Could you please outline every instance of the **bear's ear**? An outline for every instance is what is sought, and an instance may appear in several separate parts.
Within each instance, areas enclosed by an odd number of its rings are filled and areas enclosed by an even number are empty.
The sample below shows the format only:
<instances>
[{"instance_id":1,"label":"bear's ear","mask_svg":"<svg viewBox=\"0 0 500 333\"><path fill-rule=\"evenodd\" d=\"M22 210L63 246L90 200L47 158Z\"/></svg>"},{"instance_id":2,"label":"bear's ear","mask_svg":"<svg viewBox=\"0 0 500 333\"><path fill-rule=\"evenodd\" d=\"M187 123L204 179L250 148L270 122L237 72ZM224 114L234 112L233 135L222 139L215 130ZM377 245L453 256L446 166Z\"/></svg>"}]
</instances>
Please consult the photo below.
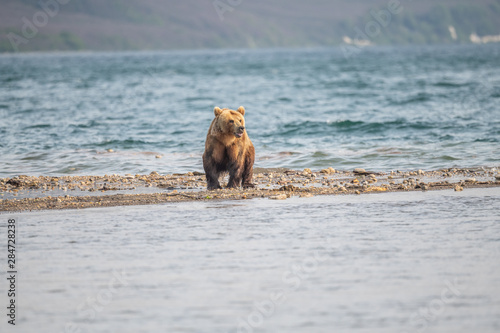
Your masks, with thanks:
<instances>
[{"instance_id":1,"label":"bear's ear","mask_svg":"<svg viewBox=\"0 0 500 333\"><path fill-rule=\"evenodd\" d=\"M244 116L245 114L245 110L243 106L241 106L236 110Z\"/></svg>"},{"instance_id":2,"label":"bear's ear","mask_svg":"<svg viewBox=\"0 0 500 333\"><path fill-rule=\"evenodd\" d=\"M214 109L214 113L216 117L220 115L223 111L223 110L218 107L215 107Z\"/></svg>"}]
</instances>

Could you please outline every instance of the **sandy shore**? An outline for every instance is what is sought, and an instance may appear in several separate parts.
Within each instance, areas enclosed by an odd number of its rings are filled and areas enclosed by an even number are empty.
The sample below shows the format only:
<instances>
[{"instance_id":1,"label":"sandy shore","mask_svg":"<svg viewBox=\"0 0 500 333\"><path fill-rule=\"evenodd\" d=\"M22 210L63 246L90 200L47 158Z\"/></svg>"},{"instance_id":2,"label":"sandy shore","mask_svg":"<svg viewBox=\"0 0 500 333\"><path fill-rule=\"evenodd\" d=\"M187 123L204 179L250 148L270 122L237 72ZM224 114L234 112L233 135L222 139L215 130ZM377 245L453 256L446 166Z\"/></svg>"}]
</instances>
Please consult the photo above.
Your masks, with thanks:
<instances>
[{"instance_id":1,"label":"sandy shore","mask_svg":"<svg viewBox=\"0 0 500 333\"><path fill-rule=\"evenodd\" d=\"M175 174L162 175L156 172L146 175L126 175L41 177L23 176L0 179L0 211L11 212L56 209L75 209L129 205L141 205L202 200L239 200L257 198L266 198L278 200L284 200L292 196L309 197L319 195L341 195L409 191L424 191L450 189L461 191L468 188L500 186L500 174L498 168L448 169L429 171L410 171L372 172L362 169L356 169L351 171L328 169L313 171L309 169L300 170L278 169L263 169L255 168L254 173L255 189L225 189L207 192L204 174L199 173ZM227 182L227 176L222 183Z\"/></svg>"}]
</instances>

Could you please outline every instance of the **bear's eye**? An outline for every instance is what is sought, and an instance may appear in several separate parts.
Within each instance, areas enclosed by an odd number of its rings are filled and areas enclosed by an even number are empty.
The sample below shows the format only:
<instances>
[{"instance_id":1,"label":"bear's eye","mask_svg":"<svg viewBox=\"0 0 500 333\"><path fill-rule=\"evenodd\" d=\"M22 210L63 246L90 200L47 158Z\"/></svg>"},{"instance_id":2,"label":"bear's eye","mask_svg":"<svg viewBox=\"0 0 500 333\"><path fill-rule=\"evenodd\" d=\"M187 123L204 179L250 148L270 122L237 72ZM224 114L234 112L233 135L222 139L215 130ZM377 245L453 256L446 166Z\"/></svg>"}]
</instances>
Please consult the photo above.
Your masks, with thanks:
<instances>
[{"instance_id":1,"label":"bear's eye","mask_svg":"<svg viewBox=\"0 0 500 333\"><path fill-rule=\"evenodd\" d=\"M230 120L229 123L233 124L234 122L234 120Z\"/></svg>"}]
</instances>

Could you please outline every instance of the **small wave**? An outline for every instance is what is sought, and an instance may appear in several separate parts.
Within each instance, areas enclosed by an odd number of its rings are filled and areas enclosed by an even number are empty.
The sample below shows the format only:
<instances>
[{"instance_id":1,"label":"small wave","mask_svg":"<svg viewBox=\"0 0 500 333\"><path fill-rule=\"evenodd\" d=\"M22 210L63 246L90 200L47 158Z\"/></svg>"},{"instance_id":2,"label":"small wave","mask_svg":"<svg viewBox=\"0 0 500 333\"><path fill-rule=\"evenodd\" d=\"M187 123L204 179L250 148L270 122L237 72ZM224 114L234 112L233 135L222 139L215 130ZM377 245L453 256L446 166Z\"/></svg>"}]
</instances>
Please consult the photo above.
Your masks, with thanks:
<instances>
[{"instance_id":1,"label":"small wave","mask_svg":"<svg viewBox=\"0 0 500 333\"><path fill-rule=\"evenodd\" d=\"M500 141L496 138L492 137L490 138L479 138L474 140L474 142L486 142L493 143L497 143Z\"/></svg>"},{"instance_id":2,"label":"small wave","mask_svg":"<svg viewBox=\"0 0 500 333\"><path fill-rule=\"evenodd\" d=\"M434 84L432 85L435 87L455 88L463 87L468 86L471 84L469 83L457 83L442 81L441 81Z\"/></svg>"},{"instance_id":3,"label":"small wave","mask_svg":"<svg viewBox=\"0 0 500 333\"><path fill-rule=\"evenodd\" d=\"M34 161L43 160L50 156L50 154L48 153L42 153L38 154L29 154L28 156L21 158L21 161Z\"/></svg>"},{"instance_id":4,"label":"small wave","mask_svg":"<svg viewBox=\"0 0 500 333\"><path fill-rule=\"evenodd\" d=\"M457 161L462 159L455 157L447 155L441 155L443 156L440 156L437 158L445 161Z\"/></svg>"},{"instance_id":5,"label":"small wave","mask_svg":"<svg viewBox=\"0 0 500 333\"><path fill-rule=\"evenodd\" d=\"M435 127L433 123L418 121L420 122L409 122L403 119L396 119L396 120L385 122L368 122L360 121L344 120L333 122L329 122L309 121L289 123L284 125L280 135L286 136L299 135L306 135L321 136L327 133L335 132L342 133L348 133L352 135L359 133L363 135L367 133L374 134L397 130L428 130ZM270 135L274 135L272 132Z\"/></svg>"},{"instance_id":6,"label":"small wave","mask_svg":"<svg viewBox=\"0 0 500 333\"><path fill-rule=\"evenodd\" d=\"M440 135L439 138L440 141L447 141L454 140L455 138L454 136L449 134L444 134L446 135Z\"/></svg>"},{"instance_id":7,"label":"small wave","mask_svg":"<svg viewBox=\"0 0 500 333\"><path fill-rule=\"evenodd\" d=\"M19 110L18 113L26 114L37 113L38 111L38 110L30 108L27 109ZM22 99L18 98L11 98L11 101L19 101Z\"/></svg>"},{"instance_id":8,"label":"small wave","mask_svg":"<svg viewBox=\"0 0 500 333\"><path fill-rule=\"evenodd\" d=\"M4 84L5 83L9 83L19 81L23 79L23 77L18 75L14 75L16 76L9 76L2 80Z\"/></svg>"},{"instance_id":9,"label":"small wave","mask_svg":"<svg viewBox=\"0 0 500 333\"><path fill-rule=\"evenodd\" d=\"M399 100L390 100L392 105L401 105L416 104L425 102L430 101L432 96L430 94L421 92L415 95L413 95L405 99Z\"/></svg>"},{"instance_id":10,"label":"small wave","mask_svg":"<svg viewBox=\"0 0 500 333\"><path fill-rule=\"evenodd\" d=\"M327 124L334 124L335 127L340 128L350 128L362 125L365 123L362 121L358 121L342 120L344 121L339 121L332 123L327 122Z\"/></svg>"},{"instance_id":11,"label":"small wave","mask_svg":"<svg viewBox=\"0 0 500 333\"><path fill-rule=\"evenodd\" d=\"M157 144L155 143L142 140L130 139L126 139L124 140L106 140L101 142L89 144L88 146L93 147L114 147L122 149L127 149L141 147L146 146L146 147Z\"/></svg>"},{"instance_id":12,"label":"small wave","mask_svg":"<svg viewBox=\"0 0 500 333\"><path fill-rule=\"evenodd\" d=\"M101 126L102 124L94 120L87 121L89 122L78 124L71 124L70 126L71 128L84 129L92 128Z\"/></svg>"},{"instance_id":13,"label":"small wave","mask_svg":"<svg viewBox=\"0 0 500 333\"><path fill-rule=\"evenodd\" d=\"M315 151L311 153L310 156L311 157L315 159L321 158L325 158L330 156L330 153L325 152L321 151Z\"/></svg>"},{"instance_id":14,"label":"small wave","mask_svg":"<svg viewBox=\"0 0 500 333\"><path fill-rule=\"evenodd\" d=\"M53 126L50 124L38 124L34 125L28 126L24 128L25 130L32 129L39 129L50 128Z\"/></svg>"}]
</instances>

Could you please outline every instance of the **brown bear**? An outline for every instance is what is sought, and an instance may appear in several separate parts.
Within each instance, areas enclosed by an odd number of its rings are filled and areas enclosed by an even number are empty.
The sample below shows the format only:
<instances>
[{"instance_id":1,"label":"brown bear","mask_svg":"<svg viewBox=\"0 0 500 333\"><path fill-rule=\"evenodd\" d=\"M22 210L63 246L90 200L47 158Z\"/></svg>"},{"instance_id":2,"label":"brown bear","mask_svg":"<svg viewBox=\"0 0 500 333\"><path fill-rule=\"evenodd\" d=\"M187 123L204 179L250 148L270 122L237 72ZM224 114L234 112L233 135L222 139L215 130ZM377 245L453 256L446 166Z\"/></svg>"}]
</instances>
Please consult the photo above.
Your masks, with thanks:
<instances>
[{"instance_id":1,"label":"brown bear","mask_svg":"<svg viewBox=\"0 0 500 333\"><path fill-rule=\"evenodd\" d=\"M245 188L254 187L252 183L253 167L255 156L255 149L245 130L244 107L239 107L236 111L225 108L214 107L215 118L212 122L208 131L205 146L205 151L203 155L203 164L206 175L208 190L220 189L219 177L222 172L229 172L228 188L235 188L241 185Z\"/></svg>"}]
</instances>

